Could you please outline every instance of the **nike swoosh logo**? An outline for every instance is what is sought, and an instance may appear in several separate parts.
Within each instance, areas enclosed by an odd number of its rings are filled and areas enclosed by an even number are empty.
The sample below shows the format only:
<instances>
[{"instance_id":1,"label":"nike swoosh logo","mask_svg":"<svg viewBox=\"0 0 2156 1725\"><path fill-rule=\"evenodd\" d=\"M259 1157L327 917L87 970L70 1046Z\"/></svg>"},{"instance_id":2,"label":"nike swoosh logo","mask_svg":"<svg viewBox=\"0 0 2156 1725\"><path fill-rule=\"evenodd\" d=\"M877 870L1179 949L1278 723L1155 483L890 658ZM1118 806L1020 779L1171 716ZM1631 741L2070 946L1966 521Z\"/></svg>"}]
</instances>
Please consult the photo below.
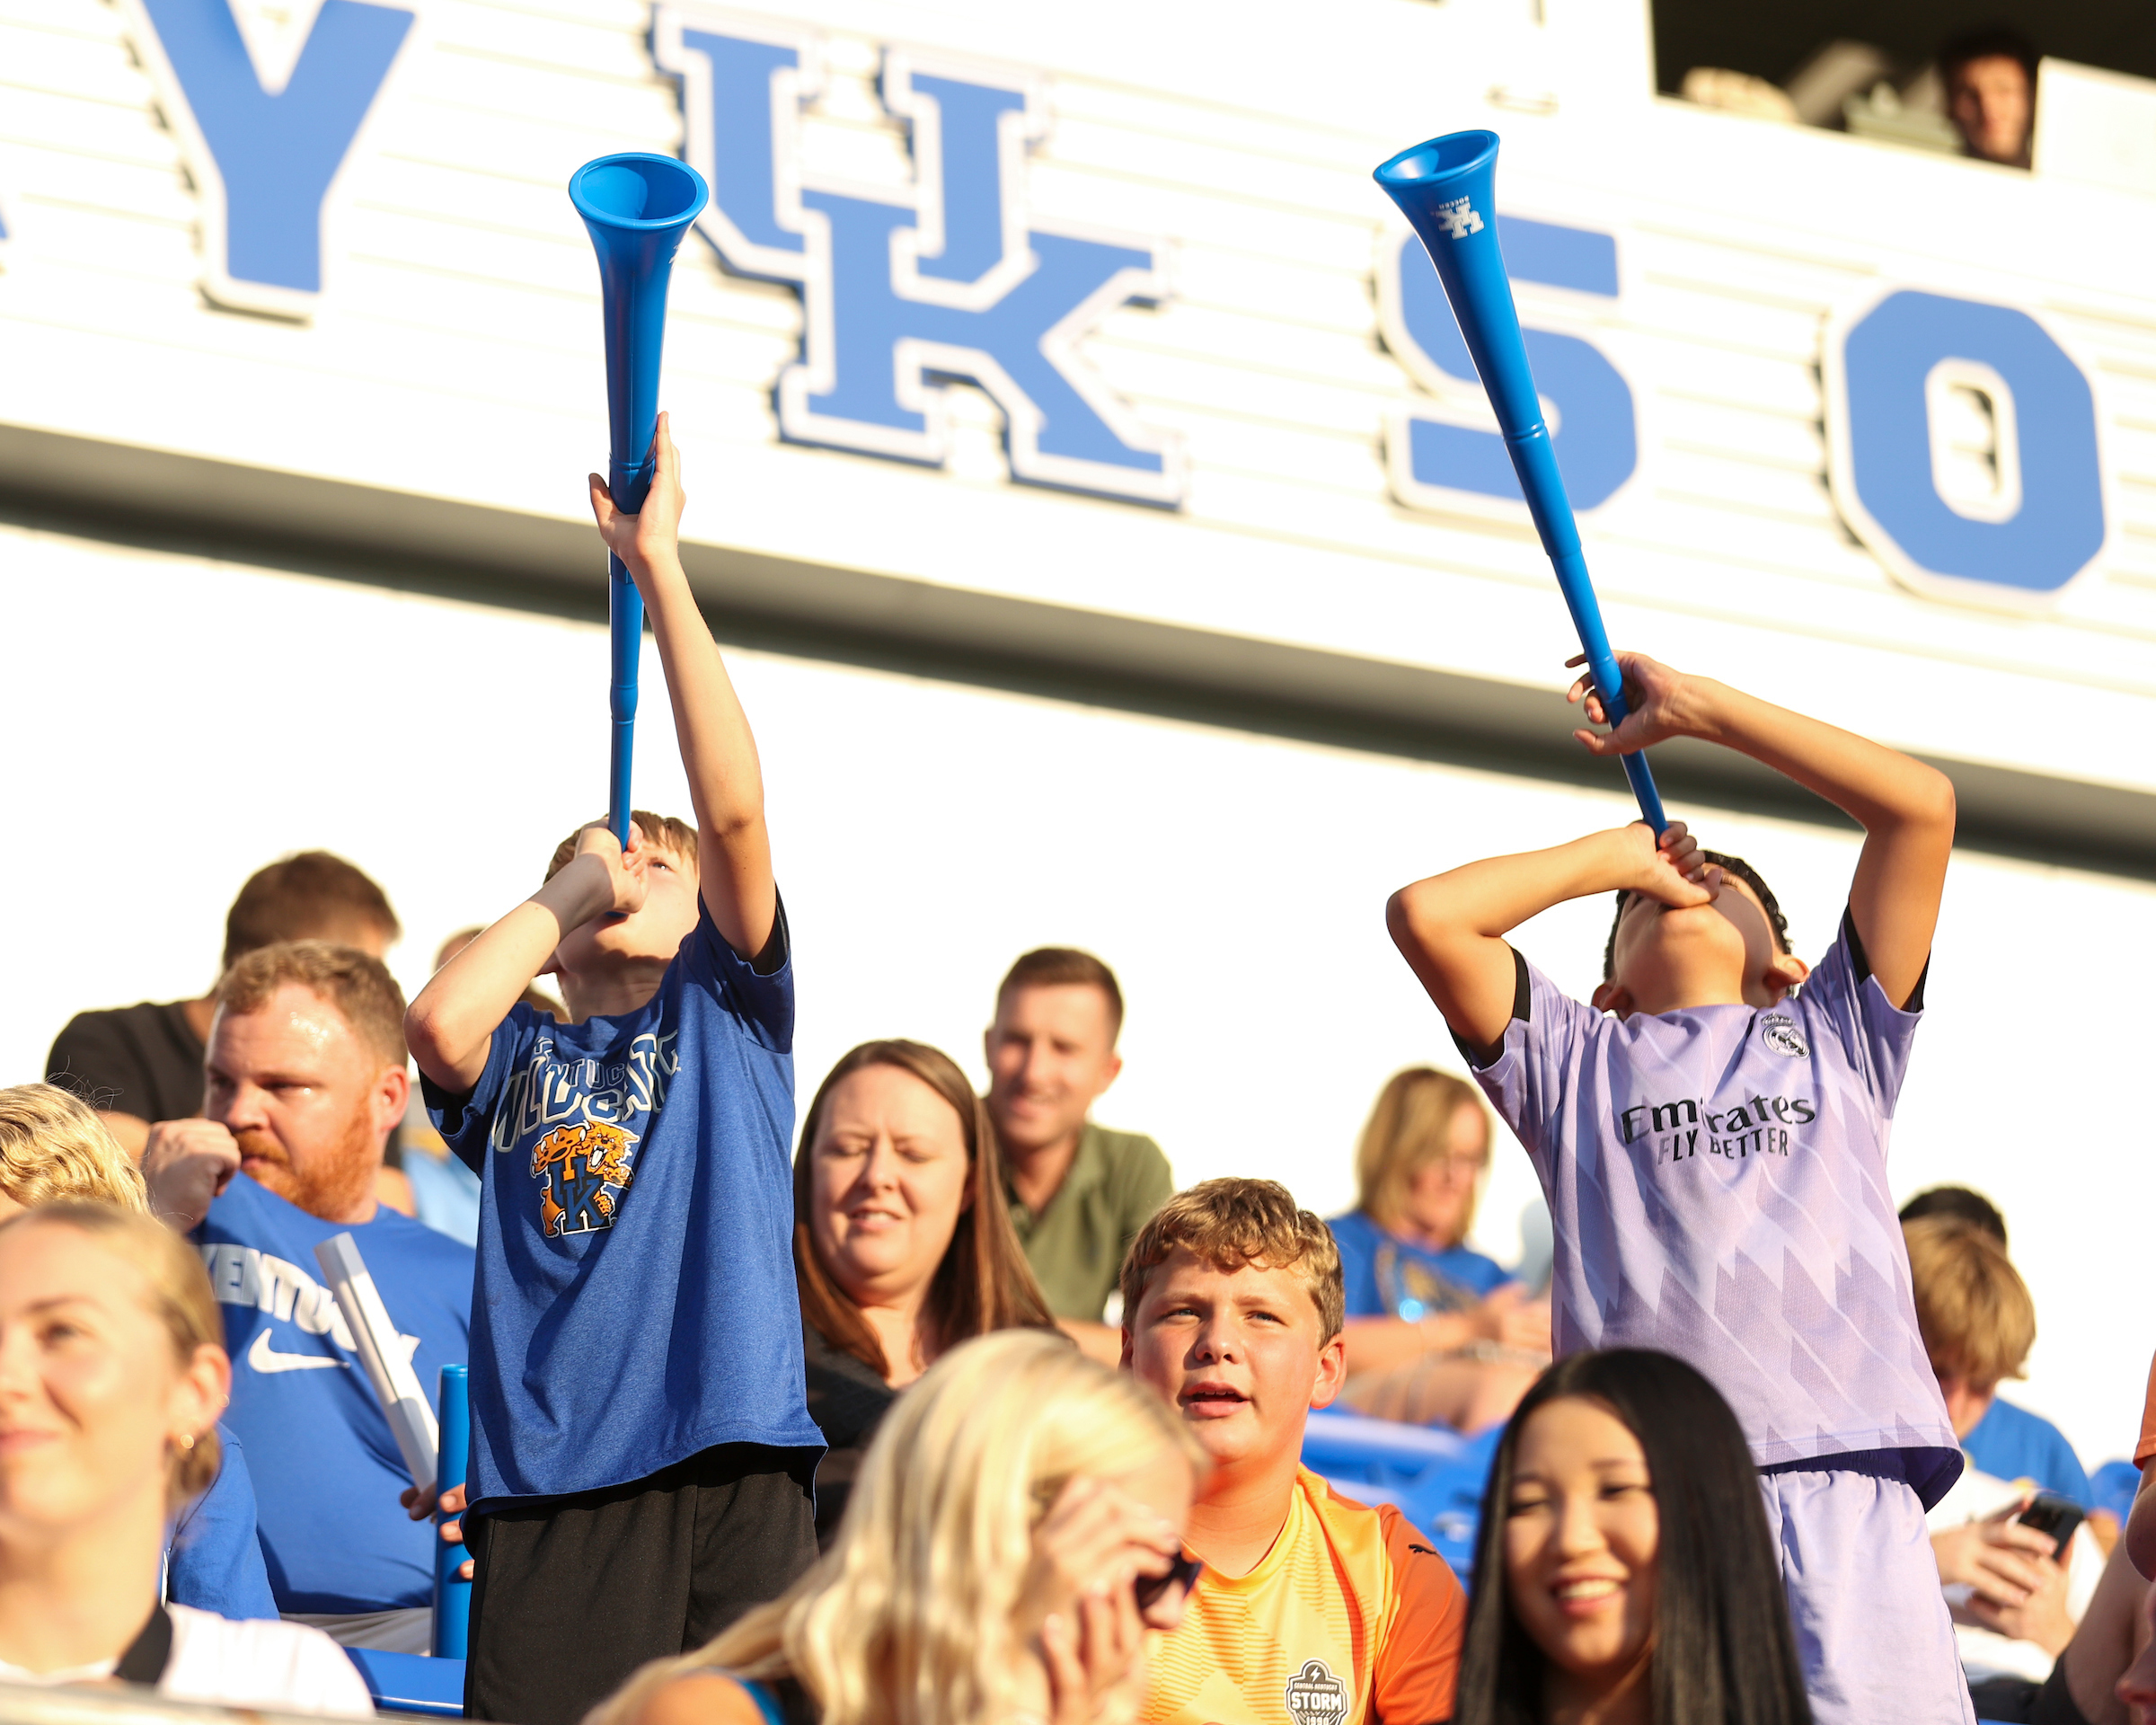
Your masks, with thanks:
<instances>
[{"instance_id":1,"label":"nike swoosh logo","mask_svg":"<svg viewBox=\"0 0 2156 1725\"><path fill-rule=\"evenodd\" d=\"M341 1368L344 1361L323 1355L280 1352L271 1348L268 1330L259 1331L246 1356L248 1365L255 1371L267 1374L320 1368Z\"/></svg>"}]
</instances>

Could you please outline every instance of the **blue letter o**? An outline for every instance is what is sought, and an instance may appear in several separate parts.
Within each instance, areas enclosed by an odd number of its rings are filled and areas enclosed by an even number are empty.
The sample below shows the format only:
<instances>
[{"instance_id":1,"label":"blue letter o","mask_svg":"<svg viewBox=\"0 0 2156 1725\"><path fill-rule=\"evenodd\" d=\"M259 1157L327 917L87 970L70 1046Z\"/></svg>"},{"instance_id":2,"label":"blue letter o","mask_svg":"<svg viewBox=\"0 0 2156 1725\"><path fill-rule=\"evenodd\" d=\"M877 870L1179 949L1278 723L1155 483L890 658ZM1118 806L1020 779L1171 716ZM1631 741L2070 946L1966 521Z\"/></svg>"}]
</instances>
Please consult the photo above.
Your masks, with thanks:
<instances>
[{"instance_id":1,"label":"blue letter o","mask_svg":"<svg viewBox=\"0 0 2156 1725\"><path fill-rule=\"evenodd\" d=\"M1861 509L1917 571L2040 596L2056 592L2084 569L2102 547L2106 530L2093 394L2079 367L2034 318L2014 308L1904 289L1889 295L1845 333L1842 358L1846 402L1847 470ZM1996 373L2011 392L2019 448L2021 507L2004 520L1975 520L1948 506L1934 482L1926 384L1932 368L1948 358L1975 362Z\"/></svg>"}]
</instances>

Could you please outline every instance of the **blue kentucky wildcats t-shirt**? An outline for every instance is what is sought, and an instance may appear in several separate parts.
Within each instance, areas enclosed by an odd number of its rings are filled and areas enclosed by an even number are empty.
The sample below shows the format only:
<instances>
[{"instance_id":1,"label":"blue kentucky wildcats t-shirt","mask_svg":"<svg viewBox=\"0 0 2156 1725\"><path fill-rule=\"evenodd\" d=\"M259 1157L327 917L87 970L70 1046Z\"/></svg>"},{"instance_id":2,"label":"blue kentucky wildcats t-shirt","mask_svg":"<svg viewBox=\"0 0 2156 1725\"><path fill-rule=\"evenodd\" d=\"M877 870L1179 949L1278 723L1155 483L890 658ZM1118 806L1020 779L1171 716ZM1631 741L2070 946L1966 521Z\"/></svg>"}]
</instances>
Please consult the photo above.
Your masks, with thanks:
<instances>
[{"instance_id":1,"label":"blue kentucky wildcats t-shirt","mask_svg":"<svg viewBox=\"0 0 2156 1725\"><path fill-rule=\"evenodd\" d=\"M474 1263L473 1250L383 1206L366 1225L334 1224L314 1217L241 1173L235 1174L194 1235L223 1313L234 1382L225 1420L241 1437L253 1484L259 1538L279 1611L332 1614L427 1606L433 1597L433 1528L410 1519L398 1498L413 1483L333 1296L322 1279L314 1248L341 1231L352 1234L430 1402L437 1402L441 1367L466 1360Z\"/></svg>"},{"instance_id":2,"label":"blue kentucky wildcats t-shirt","mask_svg":"<svg viewBox=\"0 0 2156 1725\"><path fill-rule=\"evenodd\" d=\"M732 951L700 904L699 920L642 1009L570 1026L518 1004L494 1032L485 1068L471 1095L458 1099L427 1084L429 1111L451 1148L482 1178L471 1379L473 1510L512 1499L558 1496L635 1482L715 1445L736 1443L821 1450L823 1438L806 1411L803 1357L791 1249L792 978L782 907L770 950L778 966L764 975Z\"/></svg>"}]
</instances>

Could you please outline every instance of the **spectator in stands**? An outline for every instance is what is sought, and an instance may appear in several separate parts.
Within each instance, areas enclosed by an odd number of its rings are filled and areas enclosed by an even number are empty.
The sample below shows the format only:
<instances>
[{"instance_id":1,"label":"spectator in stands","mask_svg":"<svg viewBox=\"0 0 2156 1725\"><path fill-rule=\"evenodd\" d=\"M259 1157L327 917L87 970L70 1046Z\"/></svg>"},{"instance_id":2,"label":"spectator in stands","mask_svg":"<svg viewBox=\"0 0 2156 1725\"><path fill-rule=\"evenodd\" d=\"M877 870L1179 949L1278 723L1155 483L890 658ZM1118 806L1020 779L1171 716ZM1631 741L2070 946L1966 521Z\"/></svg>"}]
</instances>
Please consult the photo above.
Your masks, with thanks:
<instances>
[{"instance_id":1,"label":"spectator in stands","mask_svg":"<svg viewBox=\"0 0 2156 1725\"><path fill-rule=\"evenodd\" d=\"M2030 1725L2127 1725L2129 1705L2150 1706L2156 1699L2147 1686L2156 1676L2156 1665L2147 1655L2150 1633L2146 1613L2153 1591L2134 1569L2123 1539L2105 1561L2101 1577L2072 1638L2041 1685L2017 1710L1994 1712L1980 1707L1985 1717L2005 1721L2026 1721ZM2146 1713L2134 1714L2137 1725L2146 1725ZM1995 1692L1986 1698L1994 1708L2001 1703Z\"/></svg>"},{"instance_id":2,"label":"spectator in stands","mask_svg":"<svg viewBox=\"0 0 2156 1725\"><path fill-rule=\"evenodd\" d=\"M2020 1523L2036 1493L2011 1475L1997 1475L1977 1464L1967 1469L1927 1515L1933 1552L1955 1620L1957 1648L1981 1718L2023 1721L2094 1594L2103 1566L2102 1553L2084 1528L2064 1551L2052 1536ZM2034 1304L1999 1243L1984 1226L1937 1209L1904 1224L1919 1326L1957 1436L1974 1428L2001 1377L2018 1376L2035 1335Z\"/></svg>"},{"instance_id":3,"label":"spectator in stands","mask_svg":"<svg viewBox=\"0 0 2156 1725\"><path fill-rule=\"evenodd\" d=\"M2156 1588L2146 1588L2137 1618L2139 1650L2116 1685L2115 1697L2125 1706L2132 1725L2156 1725ZM2083 1710L2082 1721L2070 1721L2072 1725L2101 1725L2101 1715ZM2071 1725L2068 1718L2061 1715L2055 1725ZM2073 1691L2078 1702L2080 1690Z\"/></svg>"},{"instance_id":4,"label":"spectator in stands","mask_svg":"<svg viewBox=\"0 0 2156 1725\"><path fill-rule=\"evenodd\" d=\"M1055 1337L1021 1331L974 1340L947 1353L897 1406L870 1446L835 1551L776 1602L757 1608L697 1653L649 1665L591 1717L592 1725L985 1725L1027 1720L1063 1725L1125 1725L1135 1712L1148 1628L1173 1627L1191 1578L1177 1552L1200 1465L1196 1447L1159 1401Z\"/></svg>"},{"instance_id":5,"label":"spectator in stands","mask_svg":"<svg viewBox=\"0 0 2156 1725\"><path fill-rule=\"evenodd\" d=\"M1944 1185L1926 1189L1905 1202L1898 1212L1898 1219L1904 1224L1924 1216L1943 1215L1965 1220L1991 1235L2003 1250L2009 1246L2006 1223L2002 1213L1987 1198L1969 1188L1955 1185Z\"/></svg>"},{"instance_id":6,"label":"spectator in stands","mask_svg":"<svg viewBox=\"0 0 2156 1725\"><path fill-rule=\"evenodd\" d=\"M1334 1400L1345 1377L1341 1266L1331 1232L1275 1181L1216 1178L1171 1198L1142 1230L1123 1266L1124 1356L1132 1373L1175 1408L1213 1464L1190 1517L1187 1549L1205 1565L1180 1625L1157 1650L1143 1716L1148 1725L1278 1725L1282 1675L1288 1676L1287 1712L1298 1722L1363 1720L1373 1725L1425 1725L1451 1717L1465 1604L1454 1572L1395 1508L1355 1503L1300 1464L1307 1414Z\"/></svg>"},{"instance_id":7,"label":"spectator in stands","mask_svg":"<svg viewBox=\"0 0 2156 1725\"><path fill-rule=\"evenodd\" d=\"M1491 1155L1489 1115L1473 1086L1454 1075L1420 1066L1397 1073L1383 1089L1357 1146L1358 1208L1329 1223L1339 1246L1346 1289L1347 1404L1375 1417L1477 1431L1505 1420L1550 1358L1551 1325L1548 1301L1530 1301L1498 1263L1465 1244Z\"/></svg>"},{"instance_id":8,"label":"spectator in stands","mask_svg":"<svg viewBox=\"0 0 2156 1725\"><path fill-rule=\"evenodd\" d=\"M2123 1538L2134 1567L2143 1577L2156 1581L2156 1490L2152 1490L2152 1464L2156 1464L2156 1359L2152 1361L2141 1430L2133 1458L2143 1473L2143 1482L2132 1508Z\"/></svg>"},{"instance_id":9,"label":"spectator in stands","mask_svg":"<svg viewBox=\"0 0 2156 1725\"><path fill-rule=\"evenodd\" d=\"M1941 1207L1911 1219L1905 1208L1903 1230L1910 1250L1913 1296L1921 1331L1955 1431L1975 1467L2002 1481L2026 1478L2088 1508L2093 1500L2087 1474L2071 1444L2051 1421L1997 1397L1999 1383L2021 1376L2036 1334L2036 1313L2028 1288L2006 1255L2002 1234Z\"/></svg>"},{"instance_id":10,"label":"spectator in stands","mask_svg":"<svg viewBox=\"0 0 2156 1725\"><path fill-rule=\"evenodd\" d=\"M266 947L241 958L221 979L207 1058L206 1119L160 1122L143 1162L155 1207L200 1245L225 1314L226 1345L237 1366L228 1420L247 1445L270 1583L282 1613L323 1627L349 1645L418 1653L429 1648L432 1533L399 1512L399 1494L412 1483L331 1293L315 1278L314 1247L341 1231L352 1234L424 1387L436 1395L442 1366L466 1359L473 1251L377 1203L374 1185L386 1138L403 1113L409 1092L401 991L380 961L352 949L306 941Z\"/></svg>"},{"instance_id":11,"label":"spectator in stands","mask_svg":"<svg viewBox=\"0 0 2156 1725\"><path fill-rule=\"evenodd\" d=\"M1481 1514L1455 1725L1513 1725L1513 1721L1633 1721L1677 1725L1809 1725L1811 1716L1755 1466L1738 1420L1707 1379L1673 1356L1630 1349L1576 1353L1549 1369L1524 1400L1500 1439Z\"/></svg>"},{"instance_id":12,"label":"spectator in stands","mask_svg":"<svg viewBox=\"0 0 2156 1725\"><path fill-rule=\"evenodd\" d=\"M201 998L82 1013L70 1021L53 1043L46 1068L51 1081L83 1096L105 1113L108 1125L130 1154L141 1155L153 1123L197 1116L202 1110L204 1050L214 1011L215 992ZM379 960L401 936L400 924L382 889L357 867L324 851L289 855L260 870L246 881L227 914L221 971L252 951L283 941L325 940L357 948Z\"/></svg>"},{"instance_id":13,"label":"spectator in stands","mask_svg":"<svg viewBox=\"0 0 2156 1725\"><path fill-rule=\"evenodd\" d=\"M199 1258L152 1218L95 1204L64 1200L0 1223L0 1682L44 1684L96 1682L111 1676L153 1686L164 1697L232 1706L371 1717L367 1689L340 1650L315 1630L275 1621L234 1622L157 1596L168 1517L207 1486L217 1469L216 1419L231 1375Z\"/></svg>"},{"instance_id":14,"label":"spectator in stands","mask_svg":"<svg viewBox=\"0 0 2156 1725\"><path fill-rule=\"evenodd\" d=\"M1956 36L1941 49L1938 59L1949 118L1961 137L1967 156L2024 169L2030 165L2039 55L2028 39L2008 26L1991 26Z\"/></svg>"},{"instance_id":15,"label":"spectator in stands","mask_svg":"<svg viewBox=\"0 0 2156 1725\"><path fill-rule=\"evenodd\" d=\"M994 1330L1056 1327L1008 1219L996 1142L983 1106L959 1066L940 1050L911 1041L882 1040L862 1044L842 1057L823 1082L805 1114L794 1164L794 1263L802 1316L808 1411L828 1444L816 1477L817 1539L828 1550L870 1439L896 1396L953 1346Z\"/></svg>"},{"instance_id":16,"label":"spectator in stands","mask_svg":"<svg viewBox=\"0 0 2156 1725\"><path fill-rule=\"evenodd\" d=\"M1082 951L1049 948L1028 952L1015 962L998 988L995 1019L984 1038L990 1084L987 1103L1004 1157L1012 1219L1051 1310L1090 1355L1112 1363L1120 1353L1119 1337L1104 1320L1126 1252L1136 1233L1174 1189L1169 1165L1159 1146L1148 1137L1105 1130L1089 1120L1090 1110L1122 1070L1116 1045L1125 1013L1121 990L1109 967Z\"/></svg>"},{"instance_id":17,"label":"spectator in stands","mask_svg":"<svg viewBox=\"0 0 2156 1725\"><path fill-rule=\"evenodd\" d=\"M151 1213L144 1177L97 1113L85 1101L56 1087L40 1084L0 1089L0 1222L30 1208L63 1201L94 1202L147 1218ZM259 1544L252 1486L237 1437L221 1420L216 1429L219 1461L210 1483L177 1517L166 1554L167 1591L172 1601L236 1620L266 1619L278 1615Z\"/></svg>"}]
</instances>

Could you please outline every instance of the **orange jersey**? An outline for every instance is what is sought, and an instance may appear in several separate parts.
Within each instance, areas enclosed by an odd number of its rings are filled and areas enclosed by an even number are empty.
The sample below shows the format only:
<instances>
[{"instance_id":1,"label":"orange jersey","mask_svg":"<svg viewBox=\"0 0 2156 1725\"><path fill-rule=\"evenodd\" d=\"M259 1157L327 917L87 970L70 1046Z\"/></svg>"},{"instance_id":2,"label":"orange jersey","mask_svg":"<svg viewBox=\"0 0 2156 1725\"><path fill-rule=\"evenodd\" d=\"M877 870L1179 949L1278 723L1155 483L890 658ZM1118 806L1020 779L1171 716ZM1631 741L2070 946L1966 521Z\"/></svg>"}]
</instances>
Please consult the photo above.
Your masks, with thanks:
<instances>
[{"instance_id":1,"label":"orange jersey","mask_svg":"<svg viewBox=\"0 0 2156 1725\"><path fill-rule=\"evenodd\" d=\"M1187 1606L1181 1625L1155 1646L1141 1718L1144 1725L1429 1725L1450 1719L1465 1621L1465 1595L1448 1565L1392 1506L1371 1508L1341 1495L1308 1469L1301 1469L1283 1531L1256 1569L1238 1579L1205 1570Z\"/></svg>"}]
</instances>

